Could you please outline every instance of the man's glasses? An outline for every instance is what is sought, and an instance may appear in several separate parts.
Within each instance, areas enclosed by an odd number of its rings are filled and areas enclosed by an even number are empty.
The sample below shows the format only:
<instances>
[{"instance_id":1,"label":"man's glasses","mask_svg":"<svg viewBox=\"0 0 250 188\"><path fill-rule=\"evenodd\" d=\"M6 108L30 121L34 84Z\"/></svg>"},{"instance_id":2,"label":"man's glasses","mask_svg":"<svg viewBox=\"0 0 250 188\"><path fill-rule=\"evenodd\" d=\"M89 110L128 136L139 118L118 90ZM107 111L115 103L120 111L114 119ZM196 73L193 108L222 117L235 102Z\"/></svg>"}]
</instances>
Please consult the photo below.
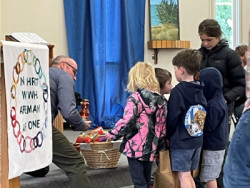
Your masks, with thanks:
<instances>
[{"instance_id":1,"label":"man's glasses","mask_svg":"<svg viewBox=\"0 0 250 188\"><path fill-rule=\"evenodd\" d=\"M73 66L66 62L63 63L65 63L72 68L73 72L76 77L77 74L77 69L73 67Z\"/></svg>"}]
</instances>

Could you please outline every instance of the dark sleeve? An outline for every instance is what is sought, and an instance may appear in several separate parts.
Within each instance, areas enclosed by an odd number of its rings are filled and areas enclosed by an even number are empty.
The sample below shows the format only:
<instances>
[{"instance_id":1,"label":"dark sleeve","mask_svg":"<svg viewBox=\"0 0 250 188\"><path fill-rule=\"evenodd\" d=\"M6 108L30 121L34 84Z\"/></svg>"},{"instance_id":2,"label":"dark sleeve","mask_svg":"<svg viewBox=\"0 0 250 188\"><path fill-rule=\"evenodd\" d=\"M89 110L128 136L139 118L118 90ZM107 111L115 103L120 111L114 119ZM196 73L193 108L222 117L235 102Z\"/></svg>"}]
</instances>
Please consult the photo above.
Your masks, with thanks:
<instances>
[{"instance_id":1,"label":"dark sleeve","mask_svg":"<svg viewBox=\"0 0 250 188\"><path fill-rule=\"evenodd\" d=\"M178 92L177 91L175 87L171 92L170 95L167 105L167 139L168 139L173 135L176 130L178 123L179 119L184 108L184 104L182 98Z\"/></svg>"},{"instance_id":2,"label":"dark sleeve","mask_svg":"<svg viewBox=\"0 0 250 188\"><path fill-rule=\"evenodd\" d=\"M57 96L58 98L58 108L60 111L63 117L69 124L73 125L74 129L77 130L83 130L85 124L80 115L76 107L75 91L74 90L75 85L74 81L71 77L71 76L67 74L63 74L59 79Z\"/></svg>"},{"instance_id":3,"label":"dark sleeve","mask_svg":"<svg viewBox=\"0 0 250 188\"><path fill-rule=\"evenodd\" d=\"M206 122L205 127L206 125L209 131L210 132L214 131L220 123L223 118L226 114L225 115L225 111L223 111L219 110L216 106L212 107L208 107L207 112Z\"/></svg>"},{"instance_id":4,"label":"dark sleeve","mask_svg":"<svg viewBox=\"0 0 250 188\"><path fill-rule=\"evenodd\" d=\"M236 52L232 51L231 51L229 56L227 58L228 64L227 62L229 72L228 77L229 77L230 85L231 85L230 90L229 90L223 94L226 100L229 104L233 102L237 99L244 96L245 92L245 73L243 68L241 64L241 61L239 56Z\"/></svg>"}]
</instances>

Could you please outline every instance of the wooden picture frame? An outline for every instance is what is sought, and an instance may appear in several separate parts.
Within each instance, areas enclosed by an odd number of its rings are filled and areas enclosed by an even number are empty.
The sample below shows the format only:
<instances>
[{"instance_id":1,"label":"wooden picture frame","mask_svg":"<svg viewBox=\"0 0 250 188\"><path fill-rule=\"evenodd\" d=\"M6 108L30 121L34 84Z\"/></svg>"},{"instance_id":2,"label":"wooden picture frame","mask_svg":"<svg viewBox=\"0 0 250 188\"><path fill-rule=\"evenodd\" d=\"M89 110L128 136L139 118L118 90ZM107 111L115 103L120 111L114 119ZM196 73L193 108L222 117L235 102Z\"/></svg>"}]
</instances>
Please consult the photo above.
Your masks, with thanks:
<instances>
[{"instance_id":1,"label":"wooden picture frame","mask_svg":"<svg viewBox=\"0 0 250 188\"><path fill-rule=\"evenodd\" d=\"M179 0L149 0L149 20L150 40L180 40L180 36L179 31L180 31L179 26Z\"/></svg>"}]
</instances>

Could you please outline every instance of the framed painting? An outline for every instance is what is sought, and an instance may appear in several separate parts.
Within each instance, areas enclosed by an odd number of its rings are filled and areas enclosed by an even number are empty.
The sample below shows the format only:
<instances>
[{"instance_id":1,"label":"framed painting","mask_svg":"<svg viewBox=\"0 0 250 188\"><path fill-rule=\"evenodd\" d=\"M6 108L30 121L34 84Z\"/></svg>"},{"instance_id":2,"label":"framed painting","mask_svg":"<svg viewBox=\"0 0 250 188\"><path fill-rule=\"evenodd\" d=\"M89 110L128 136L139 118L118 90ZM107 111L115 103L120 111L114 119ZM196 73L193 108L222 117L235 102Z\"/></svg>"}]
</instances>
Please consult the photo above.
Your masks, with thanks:
<instances>
[{"instance_id":1,"label":"framed painting","mask_svg":"<svg viewBox=\"0 0 250 188\"><path fill-rule=\"evenodd\" d=\"M150 32L150 40L178 40L180 39L179 34L179 1L177 0L149 0L149 13L150 17L149 22Z\"/></svg>"}]
</instances>

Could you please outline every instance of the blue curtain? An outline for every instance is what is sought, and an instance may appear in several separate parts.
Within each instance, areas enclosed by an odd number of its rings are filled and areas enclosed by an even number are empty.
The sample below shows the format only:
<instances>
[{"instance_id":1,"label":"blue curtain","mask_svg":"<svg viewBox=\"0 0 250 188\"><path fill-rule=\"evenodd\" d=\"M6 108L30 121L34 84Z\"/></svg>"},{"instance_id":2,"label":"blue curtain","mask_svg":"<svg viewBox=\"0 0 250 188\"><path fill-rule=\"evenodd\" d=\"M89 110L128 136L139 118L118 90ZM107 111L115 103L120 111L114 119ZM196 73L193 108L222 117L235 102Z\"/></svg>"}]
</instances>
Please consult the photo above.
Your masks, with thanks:
<instances>
[{"instance_id":1,"label":"blue curtain","mask_svg":"<svg viewBox=\"0 0 250 188\"><path fill-rule=\"evenodd\" d=\"M78 72L76 84L76 90L81 94L82 98L86 98L90 100L90 118L94 124L93 127L101 125L105 128L112 128L114 125L122 116L128 93L125 91L128 79L128 73L131 67L138 61L143 61L144 57L144 33L145 11L145 0L64 0L64 8L69 54L78 64Z\"/></svg>"}]
</instances>

